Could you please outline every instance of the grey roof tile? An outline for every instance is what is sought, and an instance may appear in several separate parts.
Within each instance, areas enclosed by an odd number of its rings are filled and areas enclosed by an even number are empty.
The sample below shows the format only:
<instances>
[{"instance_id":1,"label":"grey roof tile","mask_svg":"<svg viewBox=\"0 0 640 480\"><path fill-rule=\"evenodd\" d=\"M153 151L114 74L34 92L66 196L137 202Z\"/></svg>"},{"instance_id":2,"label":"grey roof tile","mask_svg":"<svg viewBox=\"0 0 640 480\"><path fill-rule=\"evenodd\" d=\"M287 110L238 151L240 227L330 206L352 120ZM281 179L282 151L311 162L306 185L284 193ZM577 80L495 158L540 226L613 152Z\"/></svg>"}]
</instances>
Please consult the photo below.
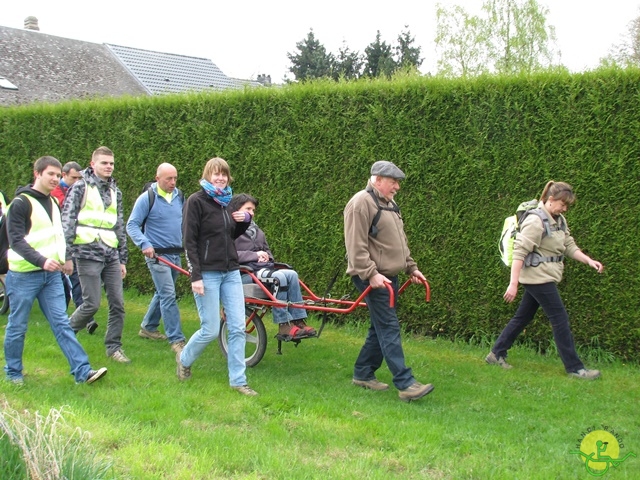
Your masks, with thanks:
<instances>
[{"instance_id":1,"label":"grey roof tile","mask_svg":"<svg viewBox=\"0 0 640 480\"><path fill-rule=\"evenodd\" d=\"M198 91L210 89L221 90L237 87L235 82L229 78L209 59L158 52L107 44L107 46L123 64L145 87L151 94L178 93L189 91Z\"/></svg>"}]
</instances>

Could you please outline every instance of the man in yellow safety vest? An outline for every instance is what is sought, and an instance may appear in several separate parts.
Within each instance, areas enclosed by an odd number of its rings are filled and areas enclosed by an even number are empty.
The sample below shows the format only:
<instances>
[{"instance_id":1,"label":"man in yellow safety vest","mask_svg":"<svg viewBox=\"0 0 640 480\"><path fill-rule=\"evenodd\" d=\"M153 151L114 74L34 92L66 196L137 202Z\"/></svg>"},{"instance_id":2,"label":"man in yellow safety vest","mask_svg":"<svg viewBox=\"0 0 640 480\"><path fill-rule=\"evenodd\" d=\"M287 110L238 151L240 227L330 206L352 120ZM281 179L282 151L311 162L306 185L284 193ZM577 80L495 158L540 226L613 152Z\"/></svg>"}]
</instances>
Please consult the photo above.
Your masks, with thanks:
<instances>
[{"instance_id":1,"label":"man in yellow safety vest","mask_svg":"<svg viewBox=\"0 0 640 480\"><path fill-rule=\"evenodd\" d=\"M67 194L62 213L62 219L67 247L67 267L71 268L74 259L82 287L83 302L71 316L71 326L76 332L84 328L99 309L102 295L102 285L104 284L109 306L107 330L105 336L106 353L109 358L120 363L131 363L123 351L121 340L125 315L123 293L123 280L126 275L126 266L128 255L123 215L122 194L112 177L114 166L114 154L109 148L102 146L93 152L90 166L83 171L83 178L74 183Z\"/></svg>"},{"instance_id":2,"label":"man in yellow safety vest","mask_svg":"<svg viewBox=\"0 0 640 480\"><path fill-rule=\"evenodd\" d=\"M65 261L66 247L58 204L49 194L58 185L62 166L56 158L46 155L35 161L34 168L35 184L20 189L7 211L7 232L10 248L8 252L9 269L6 279L6 290L11 306L4 342L4 351L6 363L4 368L8 381L17 385L23 385L23 351L30 312L36 297L42 311L50 325L56 339L71 367L71 372L77 383L92 383L105 375L108 370L104 367L97 370L91 368L87 354L76 338L69 322L60 272L69 272Z\"/></svg>"}]
</instances>

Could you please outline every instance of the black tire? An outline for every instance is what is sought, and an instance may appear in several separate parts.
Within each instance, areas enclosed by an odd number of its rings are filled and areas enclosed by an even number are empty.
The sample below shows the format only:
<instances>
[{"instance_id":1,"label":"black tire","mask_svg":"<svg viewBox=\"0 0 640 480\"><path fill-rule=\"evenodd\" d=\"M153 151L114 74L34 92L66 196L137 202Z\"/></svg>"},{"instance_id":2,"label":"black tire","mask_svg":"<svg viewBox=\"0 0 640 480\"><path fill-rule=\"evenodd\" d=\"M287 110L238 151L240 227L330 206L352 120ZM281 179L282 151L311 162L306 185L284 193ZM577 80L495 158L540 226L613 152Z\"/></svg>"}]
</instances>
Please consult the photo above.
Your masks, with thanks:
<instances>
[{"instance_id":1,"label":"black tire","mask_svg":"<svg viewBox=\"0 0 640 480\"><path fill-rule=\"evenodd\" d=\"M0 278L0 314L6 314L9 309L9 300L7 295L6 294L5 286L4 282L2 278Z\"/></svg>"},{"instance_id":2,"label":"black tire","mask_svg":"<svg viewBox=\"0 0 640 480\"><path fill-rule=\"evenodd\" d=\"M261 361L266 351L267 341L267 335L265 326L262 317L267 313L265 309L249 307L245 307L245 322L246 326L245 331L246 340L245 355L246 367L254 367ZM228 333L225 316L223 315L221 321L220 333L218 339L219 344L223 354L226 359L228 352L227 335Z\"/></svg>"}]
</instances>

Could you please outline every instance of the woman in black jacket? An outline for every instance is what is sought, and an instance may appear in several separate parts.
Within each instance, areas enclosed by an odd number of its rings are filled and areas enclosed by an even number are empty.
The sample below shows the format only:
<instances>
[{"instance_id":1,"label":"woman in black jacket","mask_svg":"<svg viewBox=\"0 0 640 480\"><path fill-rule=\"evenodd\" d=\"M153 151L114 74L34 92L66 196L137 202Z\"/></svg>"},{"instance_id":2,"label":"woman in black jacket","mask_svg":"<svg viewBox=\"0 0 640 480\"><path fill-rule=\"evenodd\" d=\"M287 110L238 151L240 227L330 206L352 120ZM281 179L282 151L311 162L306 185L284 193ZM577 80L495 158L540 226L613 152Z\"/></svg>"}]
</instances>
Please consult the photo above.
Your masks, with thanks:
<instances>
[{"instance_id":1,"label":"woman in black jacket","mask_svg":"<svg viewBox=\"0 0 640 480\"><path fill-rule=\"evenodd\" d=\"M220 330L220 302L224 304L228 334L228 365L230 386L242 394L252 396L258 394L247 385L245 358L245 323L243 290L234 240L248 228L252 216L245 212L228 212L227 206L232 197L230 168L223 158L212 158L206 163L200 183L202 189L189 197L185 204L183 216L183 239L188 268L190 272L193 291L201 323L200 329L193 334L184 348L176 357L178 379L185 380L191 376L190 368L208 344L217 338Z\"/></svg>"}]
</instances>

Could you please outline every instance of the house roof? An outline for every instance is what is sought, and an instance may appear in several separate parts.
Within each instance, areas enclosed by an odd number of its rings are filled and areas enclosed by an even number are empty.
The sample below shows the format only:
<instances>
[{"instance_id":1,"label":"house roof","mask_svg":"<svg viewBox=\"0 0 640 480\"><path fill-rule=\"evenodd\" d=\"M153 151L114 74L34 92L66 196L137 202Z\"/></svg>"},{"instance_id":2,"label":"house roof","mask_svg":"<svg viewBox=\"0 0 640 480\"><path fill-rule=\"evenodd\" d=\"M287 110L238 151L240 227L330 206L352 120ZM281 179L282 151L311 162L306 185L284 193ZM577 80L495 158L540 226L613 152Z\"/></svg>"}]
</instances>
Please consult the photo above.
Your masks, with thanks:
<instances>
[{"instance_id":1,"label":"house roof","mask_svg":"<svg viewBox=\"0 0 640 480\"><path fill-rule=\"evenodd\" d=\"M0 76L18 88L13 89L0 86L0 106L25 104L38 101L55 102L75 98L86 98L104 96L139 95L147 93L144 88L103 45L45 34L38 31L12 28L0 26Z\"/></svg>"},{"instance_id":2,"label":"house roof","mask_svg":"<svg viewBox=\"0 0 640 480\"><path fill-rule=\"evenodd\" d=\"M115 55L135 78L145 87L150 94L177 93L210 89L221 90L232 88L237 88L236 83L228 77L209 59L172 54L145 50L128 47L106 44L107 48Z\"/></svg>"},{"instance_id":3,"label":"house roof","mask_svg":"<svg viewBox=\"0 0 640 480\"><path fill-rule=\"evenodd\" d=\"M262 86L260 82L229 78L209 59L139 49L109 44L98 44L45 34L35 30L13 28L0 26L0 107L38 102L54 102L77 98L131 95L151 95L191 91L237 89Z\"/></svg>"}]
</instances>

